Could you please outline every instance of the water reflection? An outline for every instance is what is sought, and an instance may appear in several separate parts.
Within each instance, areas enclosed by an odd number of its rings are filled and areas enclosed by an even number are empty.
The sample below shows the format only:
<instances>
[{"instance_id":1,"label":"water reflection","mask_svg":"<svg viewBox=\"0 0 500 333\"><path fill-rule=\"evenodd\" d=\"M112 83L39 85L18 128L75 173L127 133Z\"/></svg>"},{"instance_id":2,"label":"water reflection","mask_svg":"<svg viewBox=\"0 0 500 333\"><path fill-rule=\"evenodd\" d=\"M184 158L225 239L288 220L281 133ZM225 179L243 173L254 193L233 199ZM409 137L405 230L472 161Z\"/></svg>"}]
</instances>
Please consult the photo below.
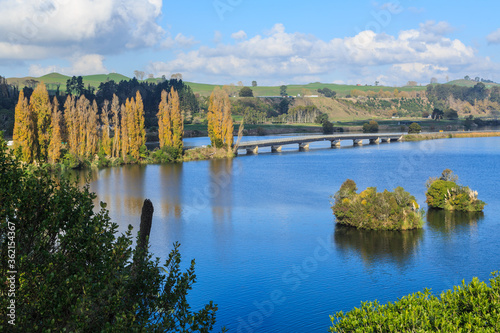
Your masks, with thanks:
<instances>
[{"instance_id":1,"label":"water reflection","mask_svg":"<svg viewBox=\"0 0 500 333\"><path fill-rule=\"evenodd\" d=\"M399 231L384 231L362 230L351 227L336 224L333 237L335 245L343 252L354 251L359 254L364 262L368 265L372 265L377 262L383 260L395 260L399 265L404 265L421 241L424 233L422 229Z\"/></svg>"},{"instance_id":2,"label":"water reflection","mask_svg":"<svg viewBox=\"0 0 500 333\"><path fill-rule=\"evenodd\" d=\"M117 202L122 201L127 215L140 216L145 196L144 190L145 166L135 165L131 165L120 168L113 169L117 172L115 183L116 182L122 185L119 187L115 184L115 193ZM121 186L122 188L122 193L118 192ZM98 193L102 193L104 191L98 191ZM106 179L112 179L111 177Z\"/></svg>"},{"instance_id":3,"label":"water reflection","mask_svg":"<svg viewBox=\"0 0 500 333\"><path fill-rule=\"evenodd\" d=\"M182 216L182 210L181 206L182 200L182 177L183 163L177 163L175 164L168 164L159 166L160 170L160 183L162 196L161 205L161 216L164 217L173 216L179 220Z\"/></svg>"},{"instance_id":4,"label":"water reflection","mask_svg":"<svg viewBox=\"0 0 500 333\"><path fill-rule=\"evenodd\" d=\"M213 220L217 223L223 223L227 221L231 221L233 190L233 159L216 159L210 160L209 169L210 167L209 180L212 205Z\"/></svg>"},{"instance_id":5,"label":"water reflection","mask_svg":"<svg viewBox=\"0 0 500 333\"><path fill-rule=\"evenodd\" d=\"M434 230L445 234L449 234L459 230L462 230L470 228L475 228L478 222L484 219L484 212L471 212L451 211L436 209L429 209L427 212L427 223L430 228Z\"/></svg>"}]
</instances>

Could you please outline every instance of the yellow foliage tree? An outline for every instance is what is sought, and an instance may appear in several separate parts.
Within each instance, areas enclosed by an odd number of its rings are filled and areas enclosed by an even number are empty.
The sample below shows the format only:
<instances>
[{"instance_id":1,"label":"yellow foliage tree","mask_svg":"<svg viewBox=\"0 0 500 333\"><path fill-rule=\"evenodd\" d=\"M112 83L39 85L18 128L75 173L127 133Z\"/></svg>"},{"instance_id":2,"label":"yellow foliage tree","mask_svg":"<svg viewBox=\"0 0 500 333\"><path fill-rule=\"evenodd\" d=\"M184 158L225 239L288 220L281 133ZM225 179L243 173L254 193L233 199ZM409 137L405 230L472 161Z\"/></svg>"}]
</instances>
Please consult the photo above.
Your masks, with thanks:
<instances>
[{"instance_id":1,"label":"yellow foliage tree","mask_svg":"<svg viewBox=\"0 0 500 333\"><path fill-rule=\"evenodd\" d=\"M121 137L120 114L120 106L118 97L114 93L111 105L111 111L113 115L112 125L114 130L113 142L112 151L112 157L116 158L120 156L121 146Z\"/></svg>"},{"instance_id":2,"label":"yellow foliage tree","mask_svg":"<svg viewBox=\"0 0 500 333\"><path fill-rule=\"evenodd\" d=\"M208 132L212 145L218 148L223 147L231 148L233 141L233 124L231 114L231 107L229 97L226 92L217 87L216 87L210 96L209 105L207 116L208 124Z\"/></svg>"},{"instance_id":3,"label":"yellow foliage tree","mask_svg":"<svg viewBox=\"0 0 500 333\"><path fill-rule=\"evenodd\" d=\"M181 151L183 147L183 139L184 131L183 118L180 106L179 94L172 88L168 95L166 91L162 91L161 100L159 106L159 111L157 115L158 119L159 134L160 144L160 148L167 146L173 147Z\"/></svg>"},{"instance_id":4,"label":"yellow foliage tree","mask_svg":"<svg viewBox=\"0 0 500 333\"><path fill-rule=\"evenodd\" d=\"M121 118L121 131L120 136L121 138L120 145L122 157L125 159L127 156L129 152L129 138L128 134L127 115L127 111L126 107L123 103L120 108Z\"/></svg>"},{"instance_id":5,"label":"yellow foliage tree","mask_svg":"<svg viewBox=\"0 0 500 333\"><path fill-rule=\"evenodd\" d=\"M102 133L102 148L104 152L107 156L111 156L111 151L112 147L111 144L110 127L109 110L110 104L108 100L105 100L103 104L102 113L101 111Z\"/></svg>"},{"instance_id":6,"label":"yellow foliage tree","mask_svg":"<svg viewBox=\"0 0 500 333\"><path fill-rule=\"evenodd\" d=\"M49 98L48 92L44 83L42 82L34 90L30 98L30 106L37 123L37 132L36 132L38 143L37 155L35 158L41 161L47 161L48 155L48 149L50 141L51 131L51 104Z\"/></svg>"},{"instance_id":7,"label":"yellow foliage tree","mask_svg":"<svg viewBox=\"0 0 500 333\"><path fill-rule=\"evenodd\" d=\"M52 105L53 105L51 117L52 130L52 134L50 138L50 141L48 153L48 159L50 163L56 163L60 160L61 156L62 142L62 138L61 123L62 117L61 113L59 109L59 105L58 101L56 97L54 97Z\"/></svg>"},{"instance_id":8,"label":"yellow foliage tree","mask_svg":"<svg viewBox=\"0 0 500 333\"><path fill-rule=\"evenodd\" d=\"M142 146L146 144L146 133L144 124L145 124L144 108L143 101L141 95L139 91L137 91L136 94L134 114L134 118L136 130L135 131L135 145L137 149L137 154L134 158L139 158L139 151Z\"/></svg>"},{"instance_id":9,"label":"yellow foliage tree","mask_svg":"<svg viewBox=\"0 0 500 333\"><path fill-rule=\"evenodd\" d=\"M21 90L19 96L18 102L15 108L15 120L13 136L15 150L18 150L24 162L30 163L34 161L38 144L36 136L36 124L34 116L28 102L27 98L25 98L23 90Z\"/></svg>"},{"instance_id":10,"label":"yellow foliage tree","mask_svg":"<svg viewBox=\"0 0 500 333\"><path fill-rule=\"evenodd\" d=\"M69 148L69 153L76 157L78 156L79 148L79 137L80 129L78 116L75 103L75 99L72 95L68 95L64 104L64 117L66 128L66 141Z\"/></svg>"}]
</instances>

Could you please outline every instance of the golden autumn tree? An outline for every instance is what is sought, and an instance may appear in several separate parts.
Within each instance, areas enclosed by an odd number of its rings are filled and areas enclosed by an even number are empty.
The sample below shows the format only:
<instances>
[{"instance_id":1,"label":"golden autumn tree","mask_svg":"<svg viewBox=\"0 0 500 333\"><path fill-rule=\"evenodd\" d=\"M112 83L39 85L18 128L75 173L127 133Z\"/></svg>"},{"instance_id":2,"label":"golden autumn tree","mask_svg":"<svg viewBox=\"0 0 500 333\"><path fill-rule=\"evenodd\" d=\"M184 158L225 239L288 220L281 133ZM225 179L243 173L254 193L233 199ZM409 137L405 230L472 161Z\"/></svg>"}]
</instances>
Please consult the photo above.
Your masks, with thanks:
<instances>
[{"instance_id":1,"label":"golden autumn tree","mask_svg":"<svg viewBox=\"0 0 500 333\"><path fill-rule=\"evenodd\" d=\"M212 146L219 148L223 147L230 148L233 143L233 123L231 115L231 107L228 94L223 90L218 87L216 87L210 96L209 105L207 116L208 124L208 132Z\"/></svg>"},{"instance_id":2,"label":"golden autumn tree","mask_svg":"<svg viewBox=\"0 0 500 333\"><path fill-rule=\"evenodd\" d=\"M144 107L142 97L139 91L136 92L135 107L135 113L134 111L136 130L136 137L135 144L138 148L138 151L146 142L145 119L144 111ZM137 159L139 156L137 154Z\"/></svg>"},{"instance_id":3,"label":"golden autumn tree","mask_svg":"<svg viewBox=\"0 0 500 333\"><path fill-rule=\"evenodd\" d=\"M159 110L157 114L158 122L158 126L159 144L160 148L167 146L171 146L172 142L171 119L169 106L167 100L168 94L164 89L161 94L161 98L159 106Z\"/></svg>"},{"instance_id":4,"label":"golden autumn tree","mask_svg":"<svg viewBox=\"0 0 500 333\"><path fill-rule=\"evenodd\" d=\"M59 109L59 105L58 101L56 97L54 97L52 105L52 112L51 116L52 132L50 139L49 147L48 152L48 161L51 163L56 163L60 160L61 156L62 142L62 136L61 123L62 117L61 113Z\"/></svg>"},{"instance_id":5,"label":"golden autumn tree","mask_svg":"<svg viewBox=\"0 0 500 333\"><path fill-rule=\"evenodd\" d=\"M86 131L88 126L88 118L90 111L90 102L86 99L84 95L81 95L78 99L76 103L76 126L78 138L78 146L77 157L84 158L88 149L87 146L87 135Z\"/></svg>"},{"instance_id":6,"label":"golden autumn tree","mask_svg":"<svg viewBox=\"0 0 500 333\"><path fill-rule=\"evenodd\" d=\"M121 146L121 137L120 114L120 106L118 97L113 93L113 98L111 103L112 123L113 128L114 132L111 157L117 158L120 156Z\"/></svg>"},{"instance_id":7,"label":"golden autumn tree","mask_svg":"<svg viewBox=\"0 0 500 333\"><path fill-rule=\"evenodd\" d=\"M184 125L184 122L180 106L180 101L178 93L177 93L172 86L169 101L170 105L170 109L172 125L172 143L173 147L177 149L181 152L183 147Z\"/></svg>"},{"instance_id":8,"label":"golden autumn tree","mask_svg":"<svg viewBox=\"0 0 500 333\"><path fill-rule=\"evenodd\" d=\"M172 86L170 94L163 90L161 96L161 100L159 106L159 111L157 115L158 119L159 134L160 148L167 146L173 147L182 152L183 145L184 127L182 113L180 107L180 102L178 94Z\"/></svg>"},{"instance_id":9,"label":"golden autumn tree","mask_svg":"<svg viewBox=\"0 0 500 333\"><path fill-rule=\"evenodd\" d=\"M79 153L79 138L80 130L78 113L77 113L75 97L68 95L64 104L64 117L66 128L65 134L65 139L69 148L69 153L76 157L77 157Z\"/></svg>"},{"instance_id":10,"label":"golden autumn tree","mask_svg":"<svg viewBox=\"0 0 500 333\"><path fill-rule=\"evenodd\" d=\"M129 139L127 121L127 111L126 107L123 103L120 108L121 118L121 131L120 135L121 139L120 146L121 150L121 154L124 159L126 158L129 152Z\"/></svg>"},{"instance_id":11,"label":"golden autumn tree","mask_svg":"<svg viewBox=\"0 0 500 333\"><path fill-rule=\"evenodd\" d=\"M28 99L24 97L24 93L21 89L19 96L18 102L15 108L15 120L13 136L14 144L15 149L19 151L23 161L30 163L34 161L37 149L36 124L35 119L29 104Z\"/></svg>"},{"instance_id":12,"label":"golden autumn tree","mask_svg":"<svg viewBox=\"0 0 500 333\"><path fill-rule=\"evenodd\" d=\"M89 111L85 130L86 136L86 150L85 154L87 158L92 159L94 155L98 153L99 147L99 122L98 109L97 102L94 100L91 106L89 105Z\"/></svg>"},{"instance_id":13,"label":"golden autumn tree","mask_svg":"<svg viewBox=\"0 0 500 333\"><path fill-rule=\"evenodd\" d=\"M102 136L101 143L103 152L108 156L111 156L112 142L110 134L110 109L109 111L110 104L108 100L105 100L103 104L102 112L101 113L102 131Z\"/></svg>"},{"instance_id":14,"label":"golden autumn tree","mask_svg":"<svg viewBox=\"0 0 500 333\"><path fill-rule=\"evenodd\" d=\"M122 106L122 124L122 134L127 134L122 136L122 150L125 156L129 154L135 159L139 159L140 155L140 150L143 145L145 145L146 140L144 124L144 108L142 98L138 90L135 98L127 99L124 107ZM125 129L123 124L125 124L126 130Z\"/></svg>"},{"instance_id":15,"label":"golden autumn tree","mask_svg":"<svg viewBox=\"0 0 500 333\"><path fill-rule=\"evenodd\" d=\"M50 141L51 131L51 105L47 89L44 83L42 82L34 90L30 98L30 107L37 123L37 131L38 149L35 158L41 161L47 161L48 155L48 149Z\"/></svg>"}]
</instances>

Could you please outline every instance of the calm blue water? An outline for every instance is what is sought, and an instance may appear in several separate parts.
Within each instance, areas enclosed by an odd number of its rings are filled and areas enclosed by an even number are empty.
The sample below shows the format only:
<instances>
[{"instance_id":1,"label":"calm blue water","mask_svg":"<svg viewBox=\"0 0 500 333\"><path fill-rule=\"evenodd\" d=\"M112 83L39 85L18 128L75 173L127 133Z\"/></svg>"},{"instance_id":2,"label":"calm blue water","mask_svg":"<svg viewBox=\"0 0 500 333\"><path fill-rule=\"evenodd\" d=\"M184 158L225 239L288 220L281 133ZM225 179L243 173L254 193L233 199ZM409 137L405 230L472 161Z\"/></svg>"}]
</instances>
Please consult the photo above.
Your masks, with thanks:
<instances>
[{"instance_id":1,"label":"calm blue water","mask_svg":"<svg viewBox=\"0 0 500 333\"><path fill-rule=\"evenodd\" d=\"M91 186L101 200L108 202L111 217L124 231L129 223L138 229L140 212L144 198L152 199L155 209L151 238L151 252L165 260L175 241L180 242L185 267L195 257L198 280L188 299L196 310L211 299L218 304L217 327L224 325L233 332L325 332L330 326L329 316L340 310L347 311L367 300L394 301L402 296L429 288L436 294L475 276L487 281L491 272L500 269L500 202L498 198L500 163L500 138L476 138L471 139L448 139L411 143L396 143L350 147L348 142L340 149L330 149L326 143L314 144L309 152L300 152L293 146L280 153L264 153L227 160L192 162L175 165L134 166L101 170L95 174ZM479 198L487 202L483 217L438 213L430 214L423 230L404 232L369 232L336 227L330 207L330 198L347 178L353 179L361 190L374 185L380 190L402 186L416 197L418 202L425 208L425 181L432 176L439 176L444 168L451 168L459 177L459 181L479 192Z\"/></svg>"}]
</instances>

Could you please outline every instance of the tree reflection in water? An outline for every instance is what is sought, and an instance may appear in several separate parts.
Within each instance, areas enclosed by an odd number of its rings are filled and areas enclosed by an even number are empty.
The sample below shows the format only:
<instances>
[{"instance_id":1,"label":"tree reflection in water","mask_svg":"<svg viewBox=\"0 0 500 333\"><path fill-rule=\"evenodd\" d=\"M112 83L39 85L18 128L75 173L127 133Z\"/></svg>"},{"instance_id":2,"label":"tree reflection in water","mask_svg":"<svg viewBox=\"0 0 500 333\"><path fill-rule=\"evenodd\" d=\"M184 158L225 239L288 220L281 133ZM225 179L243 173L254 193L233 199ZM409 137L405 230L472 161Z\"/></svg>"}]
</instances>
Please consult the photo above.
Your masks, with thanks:
<instances>
[{"instance_id":1,"label":"tree reflection in water","mask_svg":"<svg viewBox=\"0 0 500 333\"><path fill-rule=\"evenodd\" d=\"M363 230L337 224L333 236L336 247L343 252L346 251L354 251L360 254L363 261L368 265L372 265L380 261L393 260L399 265L404 265L421 241L424 231L420 229L400 231L387 231Z\"/></svg>"},{"instance_id":2,"label":"tree reflection in water","mask_svg":"<svg viewBox=\"0 0 500 333\"><path fill-rule=\"evenodd\" d=\"M467 228L476 226L478 222L484 219L484 212L472 212L452 211L437 209L429 209L427 212L427 223L429 227L436 231L447 234Z\"/></svg>"}]
</instances>

